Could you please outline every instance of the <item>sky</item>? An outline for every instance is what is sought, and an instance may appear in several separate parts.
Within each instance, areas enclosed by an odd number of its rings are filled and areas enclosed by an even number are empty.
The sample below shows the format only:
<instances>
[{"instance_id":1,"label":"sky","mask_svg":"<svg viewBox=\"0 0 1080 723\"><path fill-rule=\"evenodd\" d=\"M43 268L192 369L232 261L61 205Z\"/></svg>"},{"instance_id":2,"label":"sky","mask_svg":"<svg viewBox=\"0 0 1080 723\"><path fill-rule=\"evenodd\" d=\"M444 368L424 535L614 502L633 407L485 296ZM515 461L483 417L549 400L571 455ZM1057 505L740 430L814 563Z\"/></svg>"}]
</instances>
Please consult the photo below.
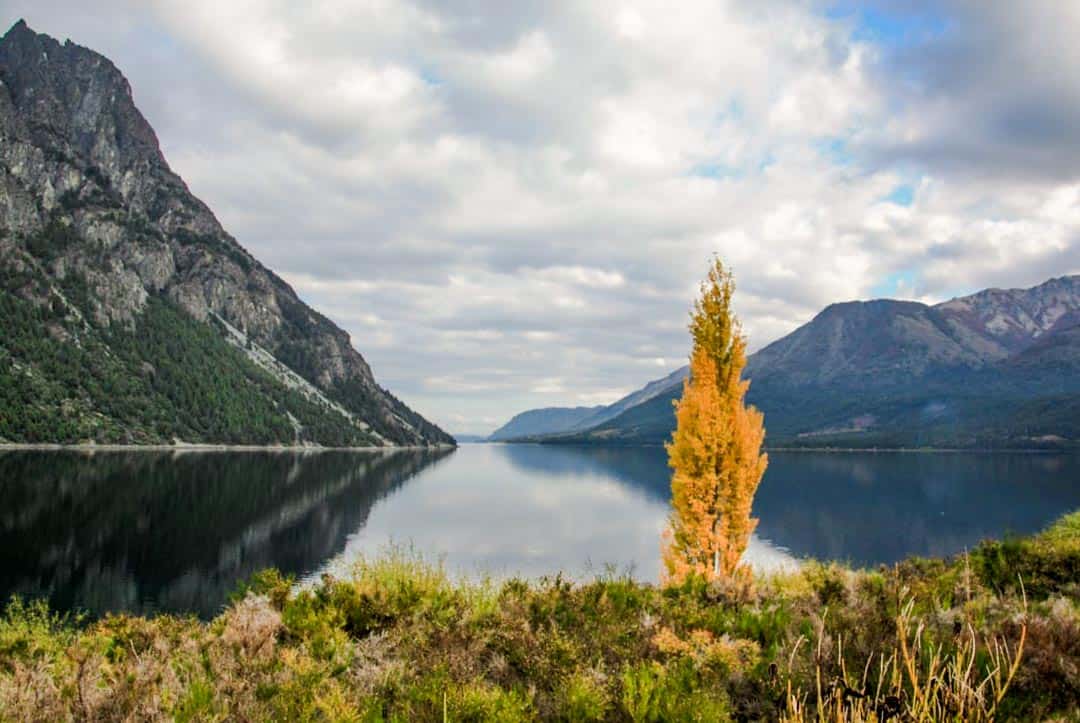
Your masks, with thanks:
<instances>
[{"instance_id":1,"label":"sky","mask_svg":"<svg viewBox=\"0 0 1080 723\"><path fill-rule=\"evenodd\" d=\"M1080 268L1080 3L1037 0L724 1L542 0L345 0L283 1L0 0L0 24L25 18L33 29L93 48L111 58L130 80L136 103L154 126L168 161L241 244L290 283L302 298L346 329L383 386L453 433L486 433L526 408L605 404L682 365L688 353L687 313L713 253L737 275L736 307L753 350L804 324L830 302L886 296L935 302L990 286L1023 287Z\"/></svg>"}]
</instances>

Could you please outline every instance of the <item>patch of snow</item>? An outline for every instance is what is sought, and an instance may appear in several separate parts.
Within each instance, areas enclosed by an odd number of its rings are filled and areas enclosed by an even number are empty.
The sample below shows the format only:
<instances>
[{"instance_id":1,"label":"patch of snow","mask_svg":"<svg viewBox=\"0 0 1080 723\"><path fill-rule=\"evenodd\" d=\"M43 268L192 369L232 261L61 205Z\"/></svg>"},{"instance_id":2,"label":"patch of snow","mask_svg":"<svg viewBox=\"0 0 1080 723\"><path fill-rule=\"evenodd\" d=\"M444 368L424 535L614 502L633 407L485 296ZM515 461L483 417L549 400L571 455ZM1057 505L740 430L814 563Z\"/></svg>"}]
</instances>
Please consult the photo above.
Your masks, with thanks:
<instances>
[{"instance_id":1,"label":"patch of snow","mask_svg":"<svg viewBox=\"0 0 1080 723\"><path fill-rule=\"evenodd\" d=\"M1010 329L1011 325L1007 319L999 312L990 320L985 324L986 328L991 332L998 335L1004 334Z\"/></svg>"},{"instance_id":2,"label":"patch of snow","mask_svg":"<svg viewBox=\"0 0 1080 723\"><path fill-rule=\"evenodd\" d=\"M1043 315L1044 321L1044 327L1048 329L1052 327L1056 322L1068 312L1067 308L1059 302L1045 311Z\"/></svg>"},{"instance_id":3,"label":"patch of snow","mask_svg":"<svg viewBox=\"0 0 1080 723\"><path fill-rule=\"evenodd\" d=\"M1023 329L1031 333L1035 333L1044 329L1032 317L1025 312L1021 312L1018 318Z\"/></svg>"},{"instance_id":4,"label":"patch of snow","mask_svg":"<svg viewBox=\"0 0 1080 723\"><path fill-rule=\"evenodd\" d=\"M971 301L965 298L955 298L946 302L939 304L939 308L954 310L971 310Z\"/></svg>"}]
</instances>

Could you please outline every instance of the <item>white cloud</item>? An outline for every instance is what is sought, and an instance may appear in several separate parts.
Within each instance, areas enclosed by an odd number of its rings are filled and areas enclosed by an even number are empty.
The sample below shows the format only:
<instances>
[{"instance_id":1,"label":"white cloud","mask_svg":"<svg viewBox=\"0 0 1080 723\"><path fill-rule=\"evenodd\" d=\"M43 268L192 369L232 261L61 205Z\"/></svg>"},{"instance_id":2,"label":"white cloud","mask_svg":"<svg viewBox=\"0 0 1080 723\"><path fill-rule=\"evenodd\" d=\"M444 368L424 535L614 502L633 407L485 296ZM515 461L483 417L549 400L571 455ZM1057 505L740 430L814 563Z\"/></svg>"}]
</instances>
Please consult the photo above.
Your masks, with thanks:
<instances>
[{"instance_id":1,"label":"white cloud","mask_svg":"<svg viewBox=\"0 0 1080 723\"><path fill-rule=\"evenodd\" d=\"M929 32L901 45L860 31L857 17L828 17L818 6L796 0L746 3L687 0L674 12L660 0L509 3L481 0L453 4L400 0L273 2L105 2L92 13L60 0L13 0L10 11L41 31L72 38L108 54L131 78L136 98L158 132L169 161L243 244L351 333L384 385L452 431L483 431L526 407L606 402L679 364L686 352L686 313L710 254L719 253L738 273L738 308L755 349L789 331L830 302L870 296L899 271L905 276L891 287L909 298L940 298L988 285L1025 285L1080 268L1079 85L1074 73L1080 17L1056 3L930 3L911 12L940 13L949 32ZM882 12L910 12L881 0Z\"/></svg>"}]
</instances>

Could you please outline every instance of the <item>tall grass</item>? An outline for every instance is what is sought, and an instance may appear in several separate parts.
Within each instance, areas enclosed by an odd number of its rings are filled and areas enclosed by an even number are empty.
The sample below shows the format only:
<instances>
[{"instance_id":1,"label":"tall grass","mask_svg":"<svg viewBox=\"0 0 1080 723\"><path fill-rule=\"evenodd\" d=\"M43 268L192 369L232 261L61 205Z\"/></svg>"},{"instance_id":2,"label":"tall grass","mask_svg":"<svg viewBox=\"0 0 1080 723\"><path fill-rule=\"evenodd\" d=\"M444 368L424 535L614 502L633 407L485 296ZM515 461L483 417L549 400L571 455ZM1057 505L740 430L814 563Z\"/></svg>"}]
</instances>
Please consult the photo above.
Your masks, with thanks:
<instances>
[{"instance_id":1,"label":"tall grass","mask_svg":"<svg viewBox=\"0 0 1080 723\"><path fill-rule=\"evenodd\" d=\"M854 682L844 659L842 640L838 643L836 663L841 674L824 687L822 665L815 667L815 706L806 705L810 693L794 691L789 680L786 709L781 718L792 723L808 721L849 721L853 723L876 722L895 718L910 721L968 721L975 723L995 720L996 713L1019 669L1027 634L1026 623L1021 622L1019 639L1012 646L1003 638L980 640L973 626L967 623L952 647L924 641L925 625L914 617L915 600L908 600L896 618L896 646L867 659L859 677ZM815 657L820 660L822 653L820 644Z\"/></svg>"},{"instance_id":2,"label":"tall grass","mask_svg":"<svg viewBox=\"0 0 1080 723\"><path fill-rule=\"evenodd\" d=\"M1076 716L1080 705L1080 614L1075 578L1068 574L1080 553L1071 518L1040 537L1009 542L1019 553L1000 554L1000 543L987 543L954 560L913 560L871 572L809 561L798 570L731 587L691 578L676 587L660 588L610 573L581 584L560 577L505 581L454 579L439 565L401 547L360 562L349 574L302 587L270 570L242 585L234 602L215 619L115 615L93 622L53 614L43 604L13 600L0 617L0 721L55 720L621 721L812 720L846 721L1023 720Z\"/></svg>"}]
</instances>

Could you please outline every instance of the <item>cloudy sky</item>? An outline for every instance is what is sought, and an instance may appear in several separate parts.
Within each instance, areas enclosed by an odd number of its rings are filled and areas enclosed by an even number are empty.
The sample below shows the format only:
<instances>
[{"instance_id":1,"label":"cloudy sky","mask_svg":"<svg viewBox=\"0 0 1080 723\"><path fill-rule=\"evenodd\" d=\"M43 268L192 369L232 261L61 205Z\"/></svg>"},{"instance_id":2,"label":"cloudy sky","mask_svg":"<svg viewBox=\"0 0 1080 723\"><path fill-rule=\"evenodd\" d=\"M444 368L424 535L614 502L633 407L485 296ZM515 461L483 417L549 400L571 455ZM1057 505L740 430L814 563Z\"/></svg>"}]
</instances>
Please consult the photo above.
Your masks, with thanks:
<instances>
[{"instance_id":1,"label":"cloudy sky","mask_svg":"<svg viewBox=\"0 0 1080 723\"><path fill-rule=\"evenodd\" d=\"M300 295L348 330L383 385L453 432L485 432L531 406L604 404L681 365L687 352L686 314L711 253L719 253L737 272L739 310L754 349L803 324L829 302L881 296L937 301L988 286L1027 286L1080 268L1080 2L975 0L844 2L597 0L343 0L287 1L2 0L0 23L25 17L30 27L104 52L125 72L172 165L245 247L294 285Z\"/></svg>"}]
</instances>

